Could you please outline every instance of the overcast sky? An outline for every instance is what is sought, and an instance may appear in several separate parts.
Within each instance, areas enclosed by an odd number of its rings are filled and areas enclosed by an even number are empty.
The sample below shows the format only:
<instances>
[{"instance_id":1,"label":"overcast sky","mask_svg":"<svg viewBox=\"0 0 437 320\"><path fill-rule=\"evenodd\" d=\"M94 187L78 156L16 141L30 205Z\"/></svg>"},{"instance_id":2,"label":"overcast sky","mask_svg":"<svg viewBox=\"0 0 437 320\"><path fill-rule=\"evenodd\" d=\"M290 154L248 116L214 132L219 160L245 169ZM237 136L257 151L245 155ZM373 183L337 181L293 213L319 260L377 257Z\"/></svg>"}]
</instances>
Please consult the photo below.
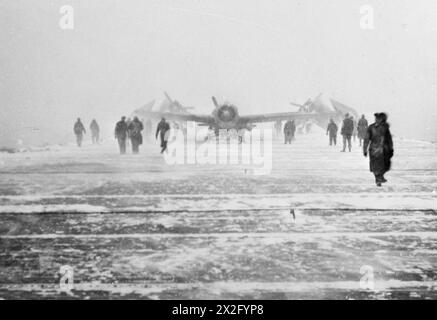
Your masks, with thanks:
<instances>
[{"instance_id":1,"label":"overcast sky","mask_svg":"<svg viewBox=\"0 0 437 320\"><path fill-rule=\"evenodd\" d=\"M46 140L49 134L72 138L72 127L76 117L82 117L87 125L95 116L109 132L114 120L153 99L162 100L164 89L184 104L196 106L199 113L212 112L211 94L235 103L243 114L290 110L289 100L301 102L322 92L369 115L376 111L388 111L393 132L399 135L437 140L437 0L397 0L375 1L341 0L272 0L219 0L103 0L0 0L0 115L1 127L0 144L20 138L28 140L31 132ZM67 4L74 8L74 30L63 30L59 27L60 7ZM360 29L361 5L371 5L374 9L374 30Z\"/></svg>"}]
</instances>

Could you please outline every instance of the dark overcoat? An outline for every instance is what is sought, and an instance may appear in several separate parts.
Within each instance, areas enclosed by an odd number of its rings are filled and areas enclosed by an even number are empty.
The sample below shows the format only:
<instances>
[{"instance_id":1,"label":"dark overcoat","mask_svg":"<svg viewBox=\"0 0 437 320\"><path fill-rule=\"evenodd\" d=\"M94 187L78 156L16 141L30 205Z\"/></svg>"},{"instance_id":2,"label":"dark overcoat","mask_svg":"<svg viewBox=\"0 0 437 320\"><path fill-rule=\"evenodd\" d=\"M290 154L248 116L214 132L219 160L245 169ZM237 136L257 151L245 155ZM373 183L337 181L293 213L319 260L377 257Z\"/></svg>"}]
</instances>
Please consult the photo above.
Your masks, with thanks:
<instances>
[{"instance_id":1,"label":"dark overcoat","mask_svg":"<svg viewBox=\"0 0 437 320\"><path fill-rule=\"evenodd\" d=\"M368 127L364 140L363 149L365 153L368 151L370 162L370 171L377 175L382 174L390 170L391 164L391 159L393 155L393 146L392 137L387 123L379 123L381 124L374 123Z\"/></svg>"},{"instance_id":2,"label":"dark overcoat","mask_svg":"<svg viewBox=\"0 0 437 320\"><path fill-rule=\"evenodd\" d=\"M142 122L138 120L132 120L128 126L128 131L130 132L130 136L131 140L137 142L140 146L143 142L141 131L144 129Z\"/></svg>"},{"instance_id":3,"label":"dark overcoat","mask_svg":"<svg viewBox=\"0 0 437 320\"><path fill-rule=\"evenodd\" d=\"M358 136L360 139L364 139L367 131L368 125L368 123L366 119L361 118L358 123L358 128L357 126L358 132Z\"/></svg>"}]
</instances>

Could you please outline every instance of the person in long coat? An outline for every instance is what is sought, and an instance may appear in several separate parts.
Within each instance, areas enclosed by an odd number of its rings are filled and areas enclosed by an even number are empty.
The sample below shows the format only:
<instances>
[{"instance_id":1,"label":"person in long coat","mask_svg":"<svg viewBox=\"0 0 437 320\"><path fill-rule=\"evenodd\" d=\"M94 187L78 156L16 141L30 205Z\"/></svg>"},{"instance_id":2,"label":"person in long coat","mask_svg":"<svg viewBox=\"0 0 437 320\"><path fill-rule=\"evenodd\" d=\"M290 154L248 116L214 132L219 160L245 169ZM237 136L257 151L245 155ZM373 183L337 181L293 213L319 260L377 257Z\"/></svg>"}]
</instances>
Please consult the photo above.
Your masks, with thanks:
<instances>
[{"instance_id":1,"label":"person in long coat","mask_svg":"<svg viewBox=\"0 0 437 320\"><path fill-rule=\"evenodd\" d=\"M165 118L162 118L157 127L155 138L157 139L159 133L160 137L161 143L161 153L162 153L167 150L167 144L169 136L170 129L170 125L166 122Z\"/></svg>"},{"instance_id":2,"label":"person in long coat","mask_svg":"<svg viewBox=\"0 0 437 320\"><path fill-rule=\"evenodd\" d=\"M366 119L365 118L364 113L361 118L358 122L357 130L358 130L359 145L361 146L366 134L368 126L368 123Z\"/></svg>"},{"instance_id":3,"label":"person in long coat","mask_svg":"<svg viewBox=\"0 0 437 320\"><path fill-rule=\"evenodd\" d=\"M338 127L332 118L330 121L327 128L327 132L326 135L330 134L329 135L329 144L330 146L334 145L334 146L336 145L337 137Z\"/></svg>"},{"instance_id":4,"label":"person in long coat","mask_svg":"<svg viewBox=\"0 0 437 320\"><path fill-rule=\"evenodd\" d=\"M291 143L294 138L296 127L294 123L294 121L289 120L285 123L284 128L284 132L285 144L291 144Z\"/></svg>"},{"instance_id":5,"label":"person in long coat","mask_svg":"<svg viewBox=\"0 0 437 320\"><path fill-rule=\"evenodd\" d=\"M87 133L86 132L85 128L80 118L77 118L77 120L75 124L74 125L74 132L76 136L76 140L78 147L81 147L83 138L83 134Z\"/></svg>"},{"instance_id":6,"label":"person in long coat","mask_svg":"<svg viewBox=\"0 0 437 320\"><path fill-rule=\"evenodd\" d=\"M295 140L296 125L294 120L292 120L291 123L291 139L294 140Z\"/></svg>"},{"instance_id":7,"label":"person in long coat","mask_svg":"<svg viewBox=\"0 0 437 320\"><path fill-rule=\"evenodd\" d=\"M128 134L128 127L126 121L125 122L126 117L124 115L119 122L117 122L115 129L115 137L118 141L120 152L120 154L125 154L126 152L126 142Z\"/></svg>"},{"instance_id":8,"label":"person in long coat","mask_svg":"<svg viewBox=\"0 0 437 320\"><path fill-rule=\"evenodd\" d=\"M139 147L142 143L143 141L141 131L143 130L143 126L142 122L137 118L139 117L134 117L134 119L129 123L128 128L129 136L131 140L132 150L133 154L138 154L139 152Z\"/></svg>"},{"instance_id":9,"label":"person in long coat","mask_svg":"<svg viewBox=\"0 0 437 320\"><path fill-rule=\"evenodd\" d=\"M366 158L369 153L370 165L370 170L375 176L376 185L380 187L382 183L388 182L383 175L391 169L391 159L394 153L392 138L387 120L387 115L384 113L375 113L375 123L374 123L368 127L364 141L363 148L363 153Z\"/></svg>"},{"instance_id":10,"label":"person in long coat","mask_svg":"<svg viewBox=\"0 0 437 320\"><path fill-rule=\"evenodd\" d=\"M90 125L90 128L92 136L92 143L95 144L99 142L99 133L100 129L98 124L95 119L93 119Z\"/></svg>"},{"instance_id":11,"label":"person in long coat","mask_svg":"<svg viewBox=\"0 0 437 320\"><path fill-rule=\"evenodd\" d=\"M342 152L346 152L346 144L348 147L350 153L351 151L351 139L353 132L354 128L354 124L352 119L351 118L348 113L346 113L341 130L341 134L343 137L343 148Z\"/></svg>"}]
</instances>

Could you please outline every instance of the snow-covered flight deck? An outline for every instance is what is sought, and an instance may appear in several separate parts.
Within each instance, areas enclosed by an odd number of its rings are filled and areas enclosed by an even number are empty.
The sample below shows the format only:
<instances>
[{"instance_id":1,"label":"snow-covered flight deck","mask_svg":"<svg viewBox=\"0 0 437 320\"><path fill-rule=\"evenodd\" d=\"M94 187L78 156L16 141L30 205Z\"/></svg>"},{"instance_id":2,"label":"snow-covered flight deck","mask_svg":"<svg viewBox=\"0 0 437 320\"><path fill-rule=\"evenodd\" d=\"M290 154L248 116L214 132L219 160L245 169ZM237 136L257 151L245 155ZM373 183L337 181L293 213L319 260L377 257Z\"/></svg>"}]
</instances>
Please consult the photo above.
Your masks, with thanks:
<instances>
[{"instance_id":1,"label":"snow-covered flight deck","mask_svg":"<svg viewBox=\"0 0 437 320\"><path fill-rule=\"evenodd\" d=\"M379 189L356 141L351 153L340 153L341 146L328 147L328 138L320 131L306 135L299 135L292 145L283 145L281 140L273 143L273 169L270 175L254 176L249 165L167 165L159 153L159 145L152 143L142 146L140 155L119 156L116 141L108 141L96 147L86 142L82 149L72 146L56 147L40 151L0 155L0 298L147 298L216 299L371 298L437 298L437 144L396 139L392 170L385 177L390 181ZM61 266L70 266L74 273L74 289L65 293L59 284ZM374 290L363 288L362 281L368 266L373 270Z\"/></svg>"}]
</instances>

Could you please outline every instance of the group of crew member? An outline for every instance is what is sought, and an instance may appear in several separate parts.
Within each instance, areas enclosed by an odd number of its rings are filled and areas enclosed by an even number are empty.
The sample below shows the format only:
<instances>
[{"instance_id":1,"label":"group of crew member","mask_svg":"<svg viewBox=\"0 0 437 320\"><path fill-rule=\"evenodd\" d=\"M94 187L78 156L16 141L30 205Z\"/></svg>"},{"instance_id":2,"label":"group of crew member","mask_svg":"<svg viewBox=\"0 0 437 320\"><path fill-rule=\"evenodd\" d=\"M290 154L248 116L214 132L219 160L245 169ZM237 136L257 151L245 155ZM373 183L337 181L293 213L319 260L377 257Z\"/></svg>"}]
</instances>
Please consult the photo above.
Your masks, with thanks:
<instances>
[{"instance_id":1,"label":"group of crew member","mask_svg":"<svg viewBox=\"0 0 437 320\"><path fill-rule=\"evenodd\" d=\"M347 113L342 123L341 131L340 131L343 138L343 149L340 151L345 152L347 148L351 153L352 145L352 137L355 142L357 136L359 140L359 145L362 146L362 141L363 141L368 127L368 123L363 114L361 118L357 124L353 117ZM288 120L285 124L283 129L285 144L290 144L295 139L296 125L294 120ZM329 136L329 146L336 146L337 142L338 126L331 118L327 128L326 135ZM307 134L310 130L310 127L312 123L308 121L305 123L305 127ZM278 127L275 123L275 129Z\"/></svg>"},{"instance_id":2,"label":"group of crew member","mask_svg":"<svg viewBox=\"0 0 437 320\"><path fill-rule=\"evenodd\" d=\"M80 118L77 118L77 120L74 125L73 131L76 136L76 140L78 147L82 147L83 135L86 134L85 126L82 123ZM99 138L100 128L95 119L93 119L90 125L91 136L93 144L97 144L99 142Z\"/></svg>"},{"instance_id":3,"label":"group of crew member","mask_svg":"<svg viewBox=\"0 0 437 320\"><path fill-rule=\"evenodd\" d=\"M340 131L343 138L343 147L342 152L345 152L347 147L350 153L351 152L352 146L352 136L355 142L355 136L357 136L359 140L359 145L362 146L362 141L364 140L366 132L368 127L368 123L363 114L361 118L356 124L353 117L346 113L345 117L342 123L341 131ZM334 145L335 147L337 140L338 125L331 118L327 128L326 135L329 135L329 144L330 146Z\"/></svg>"},{"instance_id":4,"label":"group of crew member","mask_svg":"<svg viewBox=\"0 0 437 320\"><path fill-rule=\"evenodd\" d=\"M121 154L125 154L127 145L131 145L133 154L139 153L139 148L143 141L142 131L144 130L147 139L152 135L152 122L149 118L145 123L145 125L135 116L132 121L124 116L117 122L115 128L115 137L118 142ZM170 126L163 117L157 128L156 134L156 138L161 131L161 145L162 149L161 152L164 152L167 148L167 144ZM83 137L86 133L85 127L80 118L77 118L73 129L78 147L82 147ZM100 128L96 120L94 118L90 124L92 144L98 144L100 137Z\"/></svg>"},{"instance_id":5,"label":"group of crew member","mask_svg":"<svg viewBox=\"0 0 437 320\"><path fill-rule=\"evenodd\" d=\"M143 139L142 132L144 130L144 126L142 122L135 116L129 123L124 115L119 122L117 122L115 129L115 137L118 142L120 150L120 154L125 154L127 141L130 139L133 154L139 154L139 146L143 143ZM162 118L157 127L156 134L156 140L160 133L161 143L161 153L167 150L167 143L169 136L170 125L166 122L165 118ZM147 137L151 134L151 130L152 124L150 119L146 121L146 128L145 132Z\"/></svg>"},{"instance_id":6,"label":"group of crew member","mask_svg":"<svg viewBox=\"0 0 437 320\"><path fill-rule=\"evenodd\" d=\"M130 139L133 154L139 154L139 146L143 143L143 139L142 132L144 128L143 124L136 115L132 120L127 121L125 116L123 116L120 121L116 123L114 135L119 144L120 154L126 154L126 149L127 141Z\"/></svg>"},{"instance_id":7,"label":"group of crew member","mask_svg":"<svg viewBox=\"0 0 437 320\"><path fill-rule=\"evenodd\" d=\"M343 147L342 152L345 152L347 147L351 153L351 140L355 130L357 135L365 157L369 154L370 166L370 171L374 173L376 185L379 187L387 181L383 175L390 170L392 157L394 152L392 139L386 113L375 113L375 123L369 126L364 114L356 125L353 117L346 113L340 132L343 137ZM120 154L126 154L126 144L129 138L132 146L132 154L139 154L139 147L143 142L142 132L144 129L143 123L135 116L133 120L126 121L126 117L124 116L116 123L115 132L115 137L118 142L120 150ZM163 117L156 127L155 139L160 138L161 153L166 152L170 129L170 125ZM290 144L295 137L296 126L294 120L288 120L285 124L284 128L285 144ZM331 118L325 134L329 135L329 146L336 145L337 141L338 126ZM86 132L85 128L79 117L74 125L74 132L76 136L77 145L81 148L83 136ZM94 118L89 126L92 134L92 143L95 144L99 142L99 136L100 128ZM146 135L150 137L152 124L149 118L146 123Z\"/></svg>"}]
</instances>

